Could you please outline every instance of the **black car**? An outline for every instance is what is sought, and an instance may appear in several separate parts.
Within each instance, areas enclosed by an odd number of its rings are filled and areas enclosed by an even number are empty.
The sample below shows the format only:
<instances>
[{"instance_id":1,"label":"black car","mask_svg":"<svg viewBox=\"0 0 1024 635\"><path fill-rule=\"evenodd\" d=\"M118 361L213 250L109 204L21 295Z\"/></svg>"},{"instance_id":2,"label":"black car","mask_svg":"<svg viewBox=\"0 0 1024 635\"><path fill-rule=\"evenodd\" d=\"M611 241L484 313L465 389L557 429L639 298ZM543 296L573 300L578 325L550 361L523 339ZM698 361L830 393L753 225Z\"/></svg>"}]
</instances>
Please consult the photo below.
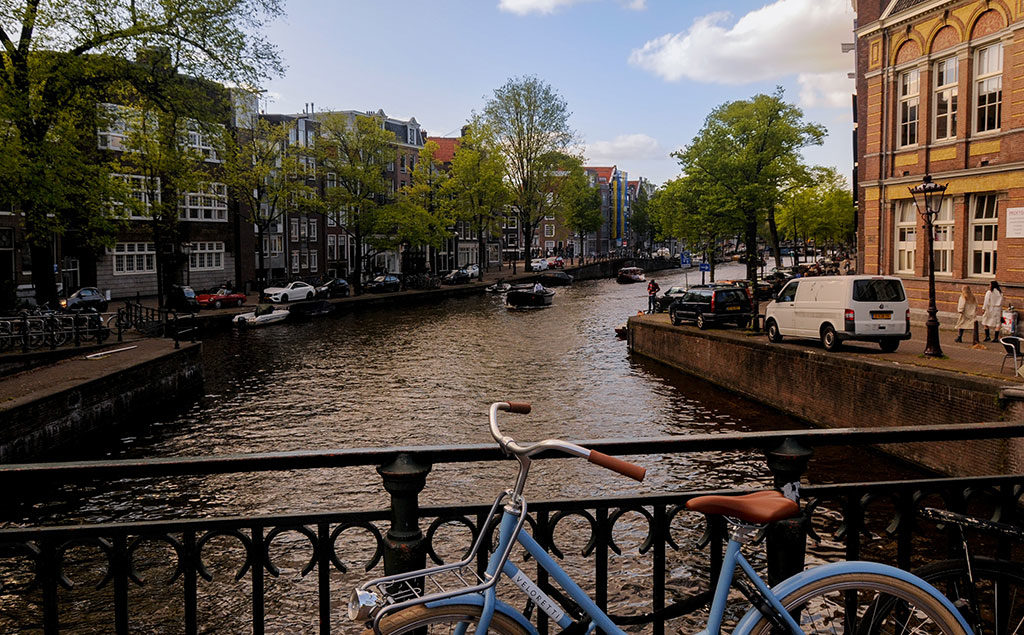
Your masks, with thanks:
<instances>
[{"instance_id":1,"label":"black car","mask_svg":"<svg viewBox=\"0 0 1024 635\"><path fill-rule=\"evenodd\" d=\"M667 311L671 303L675 300L683 296L686 292L686 288L681 286L674 286L666 290L664 294L656 299L656 308L657 312L662 312Z\"/></svg>"},{"instance_id":2,"label":"black car","mask_svg":"<svg viewBox=\"0 0 1024 635\"><path fill-rule=\"evenodd\" d=\"M546 287L561 286L567 286L573 284L573 276L563 271L550 271L537 276L535 280Z\"/></svg>"},{"instance_id":3,"label":"black car","mask_svg":"<svg viewBox=\"0 0 1024 635\"><path fill-rule=\"evenodd\" d=\"M189 286L176 285L172 285L167 297L167 308L179 312L198 312L200 308L196 294L193 288Z\"/></svg>"},{"instance_id":4,"label":"black car","mask_svg":"<svg viewBox=\"0 0 1024 635\"><path fill-rule=\"evenodd\" d=\"M387 274L378 276L366 284L366 291L374 293L397 292L401 287L401 283L398 277L392 274Z\"/></svg>"},{"instance_id":5,"label":"black car","mask_svg":"<svg viewBox=\"0 0 1024 635\"><path fill-rule=\"evenodd\" d=\"M442 277L442 284L448 285L463 284L469 283L471 280L471 274L465 269L455 269Z\"/></svg>"},{"instance_id":6,"label":"black car","mask_svg":"<svg viewBox=\"0 0 1024 635\"><path fill-rule=\"evenodd\" d=\"M701 330L712 324L731 323L741 327L747 325L753 317L751 301L745 289L729 285L699 285L690 288L683 296L673 301L669 307L669 315L673 325L679 325L685 320L693 320Z\"/></svg>"},{"instance_id":7,"label":"black car","mask_svg":"<svg viewBox=\"0 0 1024 635\"><path fill-rule=\"evenodd\" d=\"M70 311L88 309L94 309L99 312L105 312L108 307L108 303L104 295L96 287L82 287L67 298L60 301L61 308Z\"/></svg>"},{"instance_id":8,"label":"black car","mask_svg":"<svg viewBox=\"0 0 1024 635\"><path fill-rule=\"evenodd\" d=\"M316 286L316 293L317 297L326 297L330 298L347 297L350 295L350 286L346 279L340 278L334 278L321 285Z\"/></svg>"}]
</instances>

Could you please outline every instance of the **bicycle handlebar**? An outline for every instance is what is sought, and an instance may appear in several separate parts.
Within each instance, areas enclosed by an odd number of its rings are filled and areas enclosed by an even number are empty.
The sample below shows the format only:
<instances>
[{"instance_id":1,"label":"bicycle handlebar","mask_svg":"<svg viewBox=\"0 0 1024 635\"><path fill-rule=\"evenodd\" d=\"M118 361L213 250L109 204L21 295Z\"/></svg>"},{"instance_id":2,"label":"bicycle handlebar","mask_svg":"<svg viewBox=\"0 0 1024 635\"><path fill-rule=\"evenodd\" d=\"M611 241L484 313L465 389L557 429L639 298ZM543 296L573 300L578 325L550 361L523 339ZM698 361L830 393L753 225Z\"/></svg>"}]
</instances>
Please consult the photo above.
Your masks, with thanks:
<instances>
[{"instance_id":1,"label":"bicycle handlebar","mask_svg":"<svg viewBox=\"0 0 1024 635\"><path fill-rule=\"evenodd\" d=\"M558 439L548 439L531 444L521 445L511 438L502 434L497 423L497 411L501 410L513 413L526 414L531 412L531 404L523 402L496 402L491 405L489 415L491 433L496 442L507 452L519 456L528 457L548 449L559 450L571 455L587 458L590 462L641 482L646 475L646 468L615 457Z\"/></svg>"}]
</instances>

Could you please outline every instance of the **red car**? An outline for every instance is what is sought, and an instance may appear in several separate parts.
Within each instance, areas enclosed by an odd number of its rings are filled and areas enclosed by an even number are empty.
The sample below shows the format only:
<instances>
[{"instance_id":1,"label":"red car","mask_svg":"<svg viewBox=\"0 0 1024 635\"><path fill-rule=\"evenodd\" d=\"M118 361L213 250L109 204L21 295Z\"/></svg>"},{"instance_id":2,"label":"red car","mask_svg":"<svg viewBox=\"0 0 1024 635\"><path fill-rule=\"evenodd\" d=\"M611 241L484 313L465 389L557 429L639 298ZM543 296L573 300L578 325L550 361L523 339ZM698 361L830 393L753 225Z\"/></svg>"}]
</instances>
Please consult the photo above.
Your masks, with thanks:
<instances>
[{"instance_id":1,"label":"red car","mask_svg":"<svg viewBox=\"0 0 1024 635\"><path fill-rule=\"evenodd\" d=\"M201 308L213 308L217 309L234 306L240 307L246 302L246 295L242 293L237 293L229 289L222 287L212 293L206 293L198 295L197 299Z\"/></svg>"}]
</instances>

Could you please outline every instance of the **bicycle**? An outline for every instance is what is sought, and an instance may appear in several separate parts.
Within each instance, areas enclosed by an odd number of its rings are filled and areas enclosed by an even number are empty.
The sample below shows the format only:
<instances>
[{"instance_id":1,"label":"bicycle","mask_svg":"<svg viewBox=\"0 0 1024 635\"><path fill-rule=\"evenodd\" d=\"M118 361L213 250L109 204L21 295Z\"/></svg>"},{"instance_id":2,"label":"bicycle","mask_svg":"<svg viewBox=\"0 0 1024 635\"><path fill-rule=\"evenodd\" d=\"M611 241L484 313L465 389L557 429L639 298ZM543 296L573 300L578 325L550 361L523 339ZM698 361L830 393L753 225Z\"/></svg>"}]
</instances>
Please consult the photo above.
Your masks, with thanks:
<instances>
[{"instance_id":1,"label":"bicycle","mask_svg":"<svg viewBox=\"0 0 1024 635\"><path fill-rule=\"evenodd\" d=\"M456 633L493 631L507 635L538 632L528 617L537 606L560 628L583 632L624 633L524 529L528 506L522 494L533 457L542 452L561 451L641 481L646 468L556 438L524 445L501 433L497 421L497 412L530 413L530 404L499 402L489 406L490 433L505 453L520 462L514 487L498 495L468 555L456 562L367 581L353 590L348 607L349 617L378 633L403 633L433 626L455 628ZM727 516L731 530L722 568L716 587L705 633L719 634L737 564L748 580L737 584L754 606L738 623L734 633L805 632L802 627L820 628L835 632L838 623L856 632L938 632L963 635L971 631L952 603L926 582L904 571L880 563L842 562L813 567L769 589L740 552L740 545L754 541L765 524L797 515L800 505L775 490L736 496L700 496L687 501L689 510ZM509 560L514 544L521 545L573 601L557 603ZM492 522L500 516L497 543L482 577L475 574L474 561ZM503 575L527 596L526 611L520 612L496 596L496 589Z\"/></svg>"},{"instance_id":2,"label":"bicycle","mask_svg":"<svg viewBox=\"0 0 1024 635\"><path fill-rule=\"evenodd\" d=\"M917 575L935 586L951 600L978 635L998 634L1024 634L1024 566L1009 561L972 555L965 533L966 528L977 529L996 536L1024 541L1024 529L1007 523L979 519L941 509L923 508L919 514L942 524L955 526L958 531L961 557L930 563L915 570Z\"/></svg>"}]
</instances>

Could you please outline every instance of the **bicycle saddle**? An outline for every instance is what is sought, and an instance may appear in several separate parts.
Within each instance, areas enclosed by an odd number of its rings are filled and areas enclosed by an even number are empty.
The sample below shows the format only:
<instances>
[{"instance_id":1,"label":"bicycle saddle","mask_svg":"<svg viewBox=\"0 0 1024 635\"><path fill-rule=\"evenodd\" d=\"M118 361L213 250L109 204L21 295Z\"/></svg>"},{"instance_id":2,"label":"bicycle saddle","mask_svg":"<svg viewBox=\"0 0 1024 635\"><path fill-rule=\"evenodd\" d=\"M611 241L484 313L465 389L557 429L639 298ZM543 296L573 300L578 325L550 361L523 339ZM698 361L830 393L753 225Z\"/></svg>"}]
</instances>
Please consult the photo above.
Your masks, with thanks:
<instances>
[{"instance_id":1,"label":"bicycle saddle","mask_svg":"<svg viewBox=\"0 0 1024 635\"><path fill-rule=\"evenodd\" d=\"M696 497L686 502L687 509L708 514L720 514L757 524L764 524L795 516L799 511L799 505L794 501L785 497L778 491L771 490L736 496L711 495Z\"/></svg>"}]
</instances>

